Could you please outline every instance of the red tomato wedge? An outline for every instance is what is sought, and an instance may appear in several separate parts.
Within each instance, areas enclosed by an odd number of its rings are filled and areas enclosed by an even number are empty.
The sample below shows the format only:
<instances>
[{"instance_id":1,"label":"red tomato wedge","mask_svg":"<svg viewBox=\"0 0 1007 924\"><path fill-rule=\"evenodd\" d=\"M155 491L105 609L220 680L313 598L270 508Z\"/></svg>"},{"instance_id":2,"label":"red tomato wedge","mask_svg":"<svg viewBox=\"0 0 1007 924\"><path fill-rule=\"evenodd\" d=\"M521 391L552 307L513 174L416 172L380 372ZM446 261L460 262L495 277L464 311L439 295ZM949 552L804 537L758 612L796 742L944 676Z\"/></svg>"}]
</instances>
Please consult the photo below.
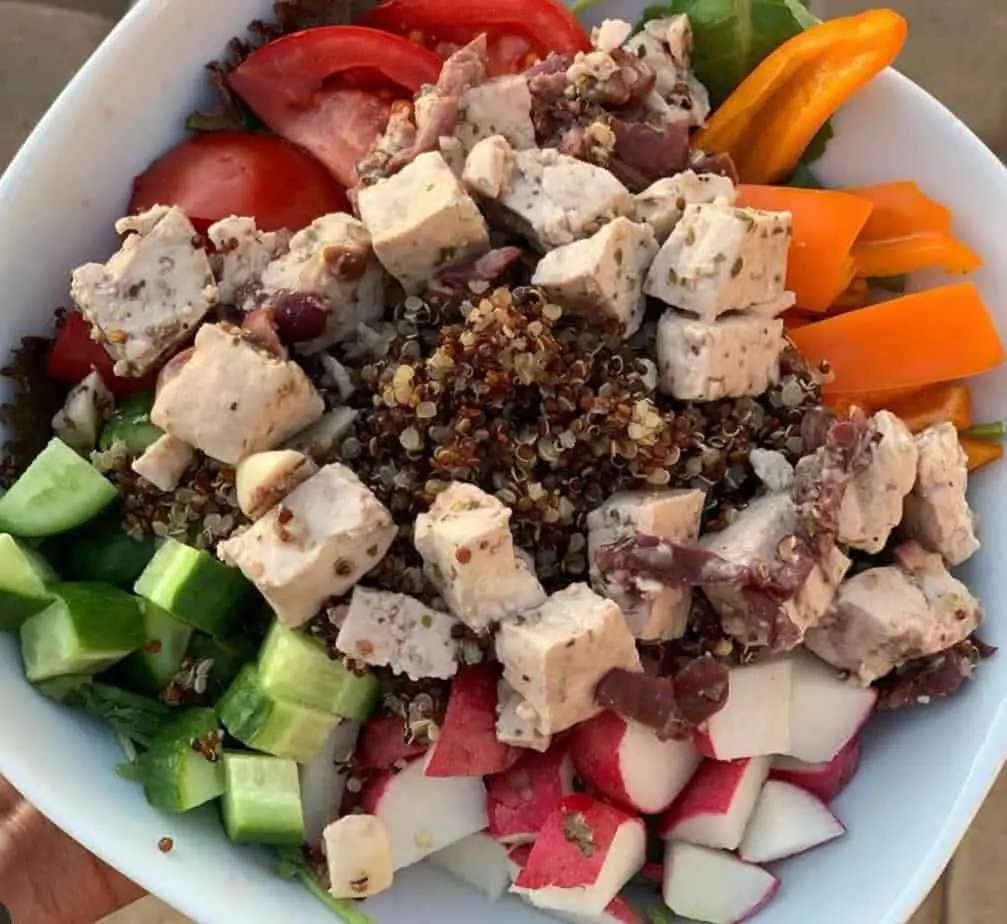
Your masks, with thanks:
<instances>
[{"instance_id":1,"label":"red tomato wedge","mask_svg":"<svg viewBox=\"0 0 1007 924\"><path fill-rule=\"evenodd\" d=\"M467 0L458 4L445 0L385 0L364 15L362 20L366 25L404 35L446 56L484 32L489 40L490 73L495 75L520 71L551 52L568 53L591 50L589 34L574 13L559 0Z\"/></svg>"},{"instance_id":2,"label":"red tomato wedge","mask_svg":"<svg viewBox=\"0 0 1007 924\"><path fill-rule=\"evenodd\" d=\"M154 390L157 375L148 375L141 378L127 378L116 376L113 372L113 361L102 345L91 339L91 325L78 311L69 313L58 333L47 364L47 375L56 380L73 384L80 382L93 371L98 371L108 388L117 396L124 396L135 393Z\"/></svg>"},{"instance_id":3,"label":"red tomato wedge","mask_svg":"<svg viewBox=\"0 0 1007 924\"><path fill-rule=\"evenodd\" d=\"M425 84L436 83L443 62L436 54L399 36L356 26L331 26L312 29L286 36L255 51L228 78L229 84L274 132L309 151L347 188L356 184L356 165L386 127L392 98L410 98Z\"/></svg>"},{"instance_id":4,"label":"red tomato wedge","mask_svg":"<svg viewBox=\"0 0 1007 924\"><path fill-rule=\"evenodd\" d=\"M347 210L348 204L344 190L321 163L282 139L244 132L216 132L195 137L180 144L157 160L135 180L130 212L141 212L155 205L176 205L183 209L202 234L215 222L231 215L254 217L260 229L270 231L285 228L296 232L322 215Z\"/></svg>"}]
</instances>

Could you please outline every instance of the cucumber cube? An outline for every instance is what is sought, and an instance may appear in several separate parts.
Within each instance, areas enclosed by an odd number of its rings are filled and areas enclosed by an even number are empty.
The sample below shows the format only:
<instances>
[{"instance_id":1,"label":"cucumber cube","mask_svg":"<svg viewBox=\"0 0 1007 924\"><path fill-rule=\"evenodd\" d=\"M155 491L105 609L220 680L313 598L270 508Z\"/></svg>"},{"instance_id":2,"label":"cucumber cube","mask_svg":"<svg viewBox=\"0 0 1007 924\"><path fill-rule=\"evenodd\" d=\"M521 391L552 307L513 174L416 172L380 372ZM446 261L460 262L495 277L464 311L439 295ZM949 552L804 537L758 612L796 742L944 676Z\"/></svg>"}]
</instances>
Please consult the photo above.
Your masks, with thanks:
<instances>
[{"instance_id":1,"label":"cucumber cube","mask_svg":"<svg viewBox=\"0 0 1007 924\"><path fill-rule=\"evenodd\" d=\"M0 501L0 529L19 537L43 537L69 531L92 519L118 496L116 488L88 462L58 438L53 438Z\"/></svg>"},{"instance_id":2,"label":"cucumber cube","mask_svg":"<svg viewBox=\"0 0 1007 924\"><path fill-rule=\"evenodd\" d=\"M222 722L232 736L250 748L301 762L309 761L321 748L337 721L336 717L297 703L272 696L262 688L256 664L248 664L240 672L234 682L218 703L217 708Z\"/></svg>"},{"instance_id":3,"label":"cucumber cube","mask_svg":"<svg viewBox=\"0 0 1007 924\"><path fill-rule=\"evenodd\" d=\"M141 614L137 599L109 584L52 584L53 600L45 609L26 620L20 628L21 651L28 680L32 682L69 674L94 674L105 670L143 646L145 639Z\"/></svg>"},{"instance_id":4,"label":"cucumber cube","mask_svg":"<svg viewBox=\"0 0 1007 924\"><path fill-rule=\"evenodd\" d=\"M0 534L0 631L17 631L26 619L45 608L52 598L45 585L58 580L58 575L37 551L8 534Z\"/></svg>"},{"instance_id":5,"label":"cucumber cube","mask_svg":"<svg viewBox=\"0 0 1007 924\"><path fill-rule=\"evenodd\" d=\"M238 844L256 843L278 845L299 845L305 841L305 828L297 763L292 760L249 754L228 752L223 755L225 789L222 808L225 829L230 840Z\"/></svg>"},{"instance_id":6,"label":"cucumber cube","mask_svg":"<svg viewBox=\"0 0 1007 924\"><path fill-rule=\"evenodd\" d=\"M167 812L186 812L218 797L224 793L224 775L221 757L221 743L223 735L218 718L212 709L188 709L166 724L154 735L149 748L138 760L147 800L153 806Z\"/></svg>"},{"instance_id":7,"label":"cucumber cube","mask_svg":"<svg viewBox=\"0 0 1007 924\"><path fill-rule=\"evenodd\" d=\"M136 540L125 532L118 516L104 517L61 539L53 558L59 561L61 569L68 580L107 582L130 590L156 552L155 539L149 535Z\"/></svg>"},{"instance_id":8,"label":"cucumber cube","mask_svg":"<svg viewBox=\"0 0 1007 924\"><path fill-rule=\"evenodd\" d=\"M69 699L78 694L83 687L89 687L93 685L95 679L90 675L65 675L47 679L35 684L35 689L43 695L58 702L64 703Z\"/></svg>"},{"instance_id":9,"label":"cucumber cube","mask_svg":"<svg viewBox=\"0 0 1007 924\"><path fill-rule=\"evenodd\" d=\"M369 717L377 702L380 683L374 674L356 675L341 662L330 658L322 644L304 633L291 628L276 620L264 643L259 659L259 675L262 689L272 697L289 700L328 713L361 721Z\"/></svg>"},{"instance_id":10,"label":"cucumber cube","mask_svg":"<svg viewBox=\"0 0 1007 924\"><path fill-rule=\"evenodd\" d=\"M116 676L122 679L123 683L143 693L156 696L164 690L178 670L185 655L194 631L191 626L178 620L169 613L147 600L139 598L145 634L145 644L140 650L128 656L116 669Z\"/></svg>"},{"instance_id":11,"label":"cucumber cube","mask_svg":"<svg viewBox=\"0 0 1007 924\"><path fill-rule=\"evenodd\" d=\"M213 703L220 699L237 676L244 665L255 660L258 646L252 639L241 634L226 640L219 640L197 630L193 635L187 650L186 656L197 661L211 660L213 664L206 676L205 702Z\"/></svg>"},{"instance_id":12,"label":"cucumber cube","mask_svg":"<svg viewBox=\"0 0 1007 924\"><path fill-rule=\"evenodd\" d=\"M166 610L177 619L216 637L226 637L233 629L243 607L248 605L251 587L239 570L221 564L205 551L187 546L173 539L167 539L158 550L134 585L134 592Z\"/></svg>"}]
</instances>

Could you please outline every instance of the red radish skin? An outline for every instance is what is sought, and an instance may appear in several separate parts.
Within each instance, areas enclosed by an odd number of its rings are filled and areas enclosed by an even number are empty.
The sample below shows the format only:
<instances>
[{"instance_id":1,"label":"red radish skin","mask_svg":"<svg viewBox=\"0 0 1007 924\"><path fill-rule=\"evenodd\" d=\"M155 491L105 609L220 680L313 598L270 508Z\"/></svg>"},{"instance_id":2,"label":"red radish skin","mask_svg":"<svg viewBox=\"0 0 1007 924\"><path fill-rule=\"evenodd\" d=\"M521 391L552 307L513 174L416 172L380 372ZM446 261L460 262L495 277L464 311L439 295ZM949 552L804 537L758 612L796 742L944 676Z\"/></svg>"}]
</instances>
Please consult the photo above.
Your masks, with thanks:
<instances>
[{"instance_id":1,"label":"red radish skin","mask_svg":"<svg viewBox=\"0 0 1007 924\"><path fill-rule=\"evenodd\" d=\"M645 924L645 919L623 896L618 896L598 915L587 915L552 910L551 915L559 920L573 924Z\"/></svg>"},{"instance_id":2,"label":"red radish skin","mask_svg":"<svg viewBox=\"0 0 1007 924\"><path fill-rule=\"evenodd\" d=\"M745 828L754 809L760 792L768 776L771 757L757 757L725 762L705 761L682 794L659 821L658 835L667 840L684 841L701 846L734 850L740 844Z\"/></svg>"},{"instance_id":3,"label":"red radish skin","mask_svg":"<svg viewBox=\"0 0 1007 924\"><path fill-rule=\"evenodd\" d=\"M641 877L648 881L659 885L663 882L664 876L664 864L656 861L648 861L641 871Z\"/></svg>"},{"instance_id":4,"label":"red radish skin","mask_svg":"<svg viewBox=\"0 0 1007 924\"><path fill-rule=\"evenodd\" d=\"M452 684L446 715L426 771L428 776L439 777L486 776L506 771L516 763L525 752L500 742L496 735L498 688L501 670L497 664L485 662L460 668Z\"/></svg>"},{"instance_id":5,"label":"red radish skin","mask_svg":"<svg viewBox=\"0 0 1007 924\"><path fill-rule=\"evenodd\" d=\"M796 785L781 781L768 781L764 787L747 827L738 852L741 859L753 863L769 863L802 853L841 837L847 830L822 800Z\"/></svg>"},{"instance_id":6,"label":"red radish skin","mask_svg":"<svg viewBox=\"0 0 1007 924\"><path fill-rule=\"evenodd\" d=\"M547 819L556 809L563 797L573 793L573 766L566 744L556 743L546 753L526 752L516 765L505 772L489 777L487 782L489 833L503 843L512 845L531 842L541 830Z\"/></svg>"},{"instance_id":7,"label":"red radish skin","mask_svg":"<svg viewBox=\"0 0 1007 924\"><path fill-rule=\"evenodd\" d=\"M702 757L690 742L660 741L654 730L610 710L576 726L571 738L571 752L578 774L603 797L625 809L644 814L656 814L665 810L680 793L699 766Z\"/></svg>"},{"instance_id":8,"label":"red radish skin","mask_svg":"<svg viewBox=\"0 0 1007 924\"><path fill-rule=\"evenodd\" d=\"M411 760L423 755L427 749L427 745L422 743L407 743L405 739L406 729L404 722L397 717L385 715L376 715L367 721L363 726L354 756L357 763L362 769L384 771L389 770L398 762Z\"/></svg>"},{"instance_id":9,"label":"red radish skin","mask_svg":"<svg viewBox=\"0 0 1007 924\"><path fill-rule=\"evenodd\" d=\"M861 738L857 736L849 741L839 753L830 761L819 763L806 763L790 757L776 757L770 770L770 779L792 783L802 788L828 803L837 797L850 782L858 771L861 759Z\"/></svg>"},{"instance_id":10,"label":"red radish skin","mask_svg":"<svg viewBox=\"0 0 1007 924\"><path fill-rule=\"evenodd\" d=\"M645 861L646 833L642 820L585 794L575 794L564 798L559 807L547 820L533 846L526 865L511 888L539 908L588 915L600 915L628 882L642 868Z\"/></svg>"}]
</instances>

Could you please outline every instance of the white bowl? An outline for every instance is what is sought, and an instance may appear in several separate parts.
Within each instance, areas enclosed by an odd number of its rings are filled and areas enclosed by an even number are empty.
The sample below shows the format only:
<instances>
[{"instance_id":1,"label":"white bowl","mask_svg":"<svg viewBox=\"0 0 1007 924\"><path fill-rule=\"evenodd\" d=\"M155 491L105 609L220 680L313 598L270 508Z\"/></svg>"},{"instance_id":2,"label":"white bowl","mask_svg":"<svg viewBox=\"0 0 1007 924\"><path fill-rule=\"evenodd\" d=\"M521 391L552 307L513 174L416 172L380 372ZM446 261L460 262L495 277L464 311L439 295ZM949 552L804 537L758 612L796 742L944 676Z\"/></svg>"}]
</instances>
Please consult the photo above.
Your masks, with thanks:
<instances>
[{"instance_id":1,"label":"white bowl","mask_svg":"<svg viewBox=\"0 0 1007 924\"><path fill-rule=\"evenodd\" d=\"M132 176L180 136L183 118L206 93L201 66L221 53L228 39L271 5L262 0L142 0L108 39L42 121L0 184L0 290L4 298L0 350L6 352L22 334L44 330L55 307L66 304L70 269L113 250L113 221L124 212ZM763 924L902 924L926 894L954 850L1007 756L1007 652L988 661L963 693L951 701L878 719L869 728L863 770L837 806L851 833L842 841L783 865L782 894L759 919ZM146 805L139 787L113 774L121 755L107 729L44 700L24 682L13 638L0 636L0 770L60 827L125 874L202 924L296 921L300 924L330 924L335 919L303 889L272 877L267 853L233 847L225 840L212 810L181 819L160 814ZM911 178L955 209L958 233L984 256L988 265L975 277L1007 334L1007 263L999 255L1007 234L1007 171L964 125L920 89L896 73L887 73L857 97L838 119L838 134L819 170L823 179L833 185ZM419 867L402 874L393 891L366 905L378 924L494 922L529 924L550 920L510 900L493 907L433 869ZM991 619L983 634L990 643L1007 646L1007 585L997 568L1007 557L1007 467L1001 463L977 476L973 501L984 516L981 550L966 575L985 601ZM1007 371L1001 370L976 385L977 419L1004 417ZM609 3L606 13L635 19L643 2ZM166 856L156 846L162 836L172 836L176 848Z\"/></svg>"}]
</instances>

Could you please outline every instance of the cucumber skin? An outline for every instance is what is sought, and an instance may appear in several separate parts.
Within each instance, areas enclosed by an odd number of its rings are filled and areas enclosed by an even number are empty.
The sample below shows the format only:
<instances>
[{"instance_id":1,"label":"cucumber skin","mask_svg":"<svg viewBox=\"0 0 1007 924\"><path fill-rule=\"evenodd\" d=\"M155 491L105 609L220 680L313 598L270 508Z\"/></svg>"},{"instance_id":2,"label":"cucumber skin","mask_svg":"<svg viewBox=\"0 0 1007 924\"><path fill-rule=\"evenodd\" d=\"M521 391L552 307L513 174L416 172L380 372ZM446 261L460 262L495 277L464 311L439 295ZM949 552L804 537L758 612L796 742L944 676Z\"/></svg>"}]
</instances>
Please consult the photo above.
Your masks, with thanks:
<instances>
[{"instance_id":1,"label":"cucumber skin","mask_svg":"<svg viewBox=\"0 0 1007 924\"><path fill-rule=\"evenodd\" d=\"M118 496L118 490L85 460L55 436L0 501L0 530L22 538L40 538L69 531L92 519Z\"/></svg>"},{"instance_id":2,"label":"cucumber skin","mask_svg":"<svg viewBox=\"0 0 1007 924\"><path fill-rule=\"evenodd\" d=\"M297 846L303 843L306 835L297 763L289 759L241 753L225 752L223 756L225 785L225 790L221 805L225 830L229 839L236 844L266 844L280 846ZM250 792L248 776L254 776L257 769L270 775L269 783L282 785L284 791L277 793L275 784L269 792L261 793L262 787ZM248 805L258 796L261 803L264 794L271 805ZM278 798L283 795L283 805L277 805ZM270 813L270 818L260 817Z\"/></svg>"},{"instance_id":3,"label":"cucumber skin","mask_svg":"<svg viewBox=\"0 0 1007 924\"><path fill-rule=\"evenodd\" d=\"M0 616L0 632L17 632L26 619L46 608L53 598L45 586L60 578L39 552L7 534L0 534Z\"/></svg>"},{"instance_id":4,"label":"cucumber skin","mask_svg":"<svg viewBox=\"0 0 1007 924\"><path fill-rule=\"evenodd\" d=\"M122 680L123 685L147 695L156 696L162 692L177 672L185 655L194 630L154 604L141 598L140 602L146 642L141 649L128 656L114 669L115 677ZM154 641L160 645L156 652L149 648Z\"/></svg>"},{"instance_id":5,"label":"cucumber skin","mask_svg":"<svg viewBox=\"0 0 1007 924\"><path fill-rule=\"evenodd\" d=\"M33 686L37 691L48 698L61 703L67 703L79 695L82 687L93 686L94 678L90 675L64 675L37 682Z\"/></svg>"},{"instance_id":6,"label":"cucumber skin","mask_svg":"<svg viewBox=\"0 0 1007 924\"><path fill-rule=\"evenodd\" d=\"M154 394L147 392L143 392L127 397L121 401L112 420L104 427L99 439L98 450L107 451L117 440L124 443L131 454L139 456L164 433L150 422L150 415L154 402Z\"/></svg>"},{"instance_id":7,"label":"cucumber skin","mask_svg":"<svg viewBox=\"0 0 1007 924\"><path fill-rule=\"evenodd\" d=\"M60 556L63 571L69 580L106 582L131 590L134 583L143 571L156 552L156 540L148 535L137 541L126 534L117 517L103 521L65 538Z\"/></svg>"},{"instance_id":8,"label":"cucumber skin","mask_svg":"<svg viewBox=\"0 0 1007 924\"><path fill-rule=\"evenodd\" d=\"M164 725L151 741L149 750L140 757L138 762L144 783L144 790L147 801L154 807L171 813L183 813L219 797L224 791L224 777L218 741L216 761L210 761L192 746L195 741L205 739L221 730L216 713L209 709L189 709ZM194 791L190 791L186 777L190 772L200 777Z\"/></svg>"}]
</instances>

